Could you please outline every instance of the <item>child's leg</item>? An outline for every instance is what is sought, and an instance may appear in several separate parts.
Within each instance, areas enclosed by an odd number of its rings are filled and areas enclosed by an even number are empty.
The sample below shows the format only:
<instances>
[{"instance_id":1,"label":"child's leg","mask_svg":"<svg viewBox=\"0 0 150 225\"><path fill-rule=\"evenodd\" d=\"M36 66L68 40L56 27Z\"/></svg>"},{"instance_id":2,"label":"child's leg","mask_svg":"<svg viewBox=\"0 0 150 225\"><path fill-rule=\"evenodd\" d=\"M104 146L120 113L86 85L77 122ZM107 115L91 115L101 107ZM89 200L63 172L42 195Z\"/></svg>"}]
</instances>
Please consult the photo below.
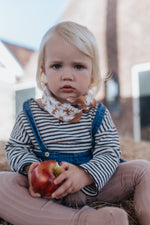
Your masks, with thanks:
<instances>
[{"instance_id":1,"label":"child's leg","mask_svg":"<svg viewBox=\"0 0 150 225\"><path fill-rule=\"evenodd\" d=\"M116 172L110 180L104 187L101 191L98 197L99 201L100 200L111 202L114 202L122 200L127 198L130 194L134 194L134 199L135 209L141 225L149 225L150 223L150 211L149 213L150 207L150 162L145 160L135 160L124 163L121 163L118 168Z\"/></svg>"},{"instance_id":2,"label":"child's leg","mask_svg":"<svg viewBox=\"0 0 150 225\"><path fill-rule=\"evenodd\" d=\"M114 208L108 207L102 209L96 210L87 206L80 209L75 209L63 206L53 201L39 198L33 198L29 195L27 187L28 186L27 182L27 178L22 175L16 173L6 172L0 172L0 217L16 225L61 225L122 225L128 225L127 215L123 210Z\"/></svg>"}]
</instances>

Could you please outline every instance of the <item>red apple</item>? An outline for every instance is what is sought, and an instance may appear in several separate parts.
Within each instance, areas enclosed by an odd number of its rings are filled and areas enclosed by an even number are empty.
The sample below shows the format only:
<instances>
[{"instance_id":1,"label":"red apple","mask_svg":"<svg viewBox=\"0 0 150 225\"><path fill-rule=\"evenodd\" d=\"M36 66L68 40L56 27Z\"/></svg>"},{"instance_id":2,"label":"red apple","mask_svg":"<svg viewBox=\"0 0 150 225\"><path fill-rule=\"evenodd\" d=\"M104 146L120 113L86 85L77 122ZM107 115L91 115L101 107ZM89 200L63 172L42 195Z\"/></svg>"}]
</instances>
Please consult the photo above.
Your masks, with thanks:
<instances>
[{"instance_id":1,"label":"red apple","mask_svg":"<svg viewBox=\"0 0 150 225\"><path fill-rule=\"evenodd\" d=\"M57 176L61 173L62 173L62 168L59 166L57 161L53 160L47 160L49 161L44 161L39 164L33 171L31 175L31 182L33 189L35 193L40 193L42 197L43 196L46 197L50 197L51 195L60 185L58 185L54 184L54 181Z\"/></svg>"}]
</instances>

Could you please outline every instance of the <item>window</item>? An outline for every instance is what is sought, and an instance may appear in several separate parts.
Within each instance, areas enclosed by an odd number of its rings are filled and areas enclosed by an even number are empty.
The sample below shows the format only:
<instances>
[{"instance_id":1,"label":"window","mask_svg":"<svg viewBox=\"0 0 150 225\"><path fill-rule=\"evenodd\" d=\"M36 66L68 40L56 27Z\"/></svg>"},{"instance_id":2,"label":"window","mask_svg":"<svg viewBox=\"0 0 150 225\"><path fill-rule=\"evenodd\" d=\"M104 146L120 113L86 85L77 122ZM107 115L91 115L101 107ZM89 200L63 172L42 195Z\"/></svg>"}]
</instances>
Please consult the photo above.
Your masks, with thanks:
<instances>
[{"instance_id":1,"label":"window","mask_svg":"<svg viewBox=\"0 0 150 225\"><path fill-rule=\"evenodd\" d=\"M135 141L146 140L150 141L150 62L147 62L147 63L135 65L132 69L132 85L133 105L133 122L134 136Z\"/></svg>"},{"instance_id":2,"label":"window","mask_svg":"<svg viewBox=\"0 0 150 225\"><path fill-rule=\"evenodd\" d=\"M18 90L15 91L15 100L16 104L15 108L16 110L16 114L17 116L18 112L22 110L23 106L23 102L27 100L27 99L34 98L35 98L35 87L31 87L33 88L30 88Z\"/></svg>"}]
</instances>

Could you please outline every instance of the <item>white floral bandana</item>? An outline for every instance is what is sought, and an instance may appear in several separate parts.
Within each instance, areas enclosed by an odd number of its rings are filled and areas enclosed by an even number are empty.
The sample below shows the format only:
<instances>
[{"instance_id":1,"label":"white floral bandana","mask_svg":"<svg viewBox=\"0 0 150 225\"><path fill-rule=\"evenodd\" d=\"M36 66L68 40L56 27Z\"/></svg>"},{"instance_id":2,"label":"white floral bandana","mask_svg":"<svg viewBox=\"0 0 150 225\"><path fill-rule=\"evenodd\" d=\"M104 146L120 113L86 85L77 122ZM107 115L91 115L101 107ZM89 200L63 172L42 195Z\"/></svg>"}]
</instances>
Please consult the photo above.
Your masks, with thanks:
<instances>
[{"instance_id":1,"label":"white floral bandana","mask_svg":"<svg viewBox=\"0 0 150 225\"><path fill-rule=\"evenodd\" d=\"M70 103L68 100L68 103L61 103L53 97L51 93L48 89L46 85L43 90L43 93L41 101L42 105L42 107L52 115L57 118L63 121L73 122L77 122L80 120L83 111L87 111L91 108L95 106L96 102L96 100L92 98L92 96L91 95L81 96L75 101Z\"/></svg>"}]
</instances>

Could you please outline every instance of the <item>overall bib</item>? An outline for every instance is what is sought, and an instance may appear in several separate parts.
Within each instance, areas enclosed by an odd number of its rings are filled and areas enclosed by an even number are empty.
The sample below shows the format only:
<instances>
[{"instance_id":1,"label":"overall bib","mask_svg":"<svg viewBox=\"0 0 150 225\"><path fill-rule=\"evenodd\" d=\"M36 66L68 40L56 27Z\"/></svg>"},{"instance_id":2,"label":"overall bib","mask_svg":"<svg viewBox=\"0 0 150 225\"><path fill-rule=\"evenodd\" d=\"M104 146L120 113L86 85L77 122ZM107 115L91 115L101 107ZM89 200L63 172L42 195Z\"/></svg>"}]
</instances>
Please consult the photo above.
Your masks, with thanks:
<instances>
[{"instance_id":1,"label":"overall bib","mask_svg":"<svg viewBox=\"0 0 150 225\"><path fill-rule=\"evenodd\" d=\"M23 105L23 110L32 129L40 149L41 149L41 152L35 152L36 156L42 160L42 161L49 160L56 160L59 164L63 161L65 161L71 163L75 165L78 165L86 163L90 160L92 159L92 153L90 149L88 152L80 153L64 153L54 152L47 148L44 143L37 128L35 121L30 105L30 100L27 100ZM94 148L94 137L98 130L102 122L102 120L104 116L106 108L105 107L103 104L99 103L98 106L96 113L96 114L92 123L91 132L92 145ZM125 160L121 159L120 158L120 162L122 162Z\"/></svg>"}]
</instances>

